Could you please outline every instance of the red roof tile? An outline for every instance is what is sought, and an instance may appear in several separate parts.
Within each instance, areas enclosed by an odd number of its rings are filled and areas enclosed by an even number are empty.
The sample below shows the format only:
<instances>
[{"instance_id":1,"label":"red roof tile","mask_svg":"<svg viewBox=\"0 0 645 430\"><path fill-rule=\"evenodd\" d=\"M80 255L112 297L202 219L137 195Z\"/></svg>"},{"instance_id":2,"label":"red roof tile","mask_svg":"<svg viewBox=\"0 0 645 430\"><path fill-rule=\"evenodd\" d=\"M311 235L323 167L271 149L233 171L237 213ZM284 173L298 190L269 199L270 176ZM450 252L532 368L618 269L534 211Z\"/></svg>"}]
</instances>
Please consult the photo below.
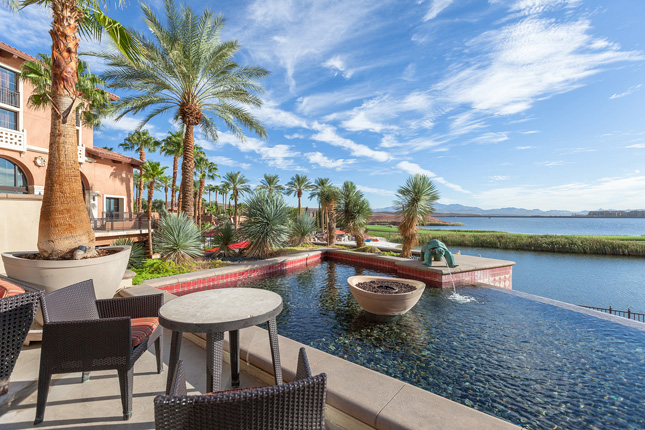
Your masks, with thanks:
<instances>
[{"instance_id":1,"label":"red roof tile","mask_svg":"<svg viewBox=\"0 0 645 430\"><path fill-rule=\"evenodd\" d=\"M121 154L98 147L86 147L86 154L90 155L93 157L114 160L112 161L117 161L130 164L136 167L140 167L144 164L141 160L134 158Z\"/></svg>"}]
</instances>

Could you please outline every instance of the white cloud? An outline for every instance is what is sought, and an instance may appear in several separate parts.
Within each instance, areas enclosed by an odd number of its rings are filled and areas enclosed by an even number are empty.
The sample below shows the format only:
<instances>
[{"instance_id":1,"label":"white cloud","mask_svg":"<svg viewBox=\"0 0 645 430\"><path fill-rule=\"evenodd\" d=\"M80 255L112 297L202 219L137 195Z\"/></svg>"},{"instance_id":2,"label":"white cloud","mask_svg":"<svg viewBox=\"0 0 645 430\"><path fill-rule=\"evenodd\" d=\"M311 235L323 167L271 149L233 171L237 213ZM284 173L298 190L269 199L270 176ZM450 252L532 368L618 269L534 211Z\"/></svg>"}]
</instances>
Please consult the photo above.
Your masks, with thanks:
<instances>
[{"instance_id":1,"label":"white cloud","mask_svg":"<svg viewBox=\"0 0 645 430\"><path fill-rule=\"evenodd\" d=\"M216 156L209 156L209 160L215 163L220 166L234 167L238 167L245 170L250 169L251 165L247 163L242 163L232 159L228 157L219 156L215 155Z\"/></svg>"},{"instance_id":2,"label":"white cloud","mask_svg":"<svg viewBox=\"0 0 645 430\"><path fill-rule=\"evenodd\" d=\"M30 49L37 50L42 53L46 53L51 54L51 39L48 32L51 28L52 18L51 12L49 8L40 7L36 5L31 5L17 12L12 11L4 7L0 7L0 29L2 29L2 41L18 49Z\"/></svg>"},{"instance_id":3,"label":"white cloud","mask_svg":"<svg viewBox=\"0 0 645 430\"><path fill-rule=\"evenodd\" d=\"M429 177L434 181L442 184L449 188L463 193L472 194L471 192L464 189L460 185L453 184L447 181L442 177L437 176L432 172L428 170L423 168L417 164L406 161L402 161L397 164L398 168L412 175L417 174L425 175Z\"/></svg>"},{"instance_id":4,"label":"white cloud","mask_svg":"<svg viewBox=\"0 0 645 430\"><path fill-rule=\"evenodd\" d=\"M383 189L360 185L356 185L357 189L365 193L381 195L385 195L392 196L396 195L395 191Z\"/></svg>"},{"instance_id":5,"label":"white cloud","mask_svg":"<svg viewBox=\"0 0 645 430\"><path fill-rule=\"evenodd\" d=\"M468 47L470 53L479 50L486 53L478 58L471 58L467 66L455 67L447 78L435 86L452 104L467 104L476 110L498 115L511 115L527 110L538 100L583 86L583 79L601 71L602 67L620 62L641 60L642 54L632 51L622 51L616 44L602 43L590 34L591 23L584 19L573 22L563 22L531 16L516 23L487 32L471 41ZM479 65L472 66L473 61Z\"/></svg>"},{"instance_id":6,"label":"white cloud","mask_svg":"<svg viewBox=\"0 0 645 430\"><path fill-rule=\"evenodd\" d=\"M242 152L253 152L259 155L269 166L285 170L303 170L294 163L293 158L301 156L300 152L291 151L292 146L282 144L271 146L264 141L256 138L248 137L243 141L239 139L231 133L225 133L223 132L219 134L219 139L216 143L220 146L228 144L237 148Z\"/></svg>"},{"instance_id":7,"label":"white cloud","mask_svg":"<svg viewBox=\"0 0 645 430\"><path fill-rule=\"evenodd\" d=\"M615 99L624 97L629 95L637 91L641 88L642 84L638 84L627 89L627 90L622 93L617 94L613 94L610 98L611 99Z\"/></svg>"},{"instance_id":8,"label":"white cloud","mask_svg":"<svg viewBox=\"0 0 645 430\"><path fill-rule=\"evenodd\" d=\"M489 132L472 139L473 142L482 144L493 143L498 143L509 139L508 133L504 132Z\"/></svg>"},{"instance_id":9,"label":"white cloud","mask_svg":"<svg viewBox=\"0 0 645 430\"><path fill-rule=\"evenodd\" d=\"M374 150L367 146L368 145L359 144L349 139L343 138L336 133L336 129L332 126L324 124L315 123L313 128L319 132L311 137L312 139L349 150L353 156L370 158L379 161L384 162L390 160L391 156L387 152Z\"/></svg>"},{"instance_id":10,"label":"white cloud","mask_svg":"<svg viewBox=\"0 0 645 430\"><path fill-rule=\"evenodd\" d=\"M562 160L558 160L556 161L551 161L537 162L533 163L538 166L547 167L552 167L559 166L567 164L569 164Z\"/></svg>"},{"instance_id":11,"label":"white cloud","mask_svg":"<svg viewBox=\"0 0 645 430\"><path fill-rule=\"evenodd\" d=\"M354 159L339 159L333 160L327 157L320 152L312 152L304 154L307 158L311 164L316 164L324 168L328 168L332 169L341 170L349 165L353 164L357 161Z\"/></svg>"},{"instance_id":12,"label":"white cloud","mask_svg":"<svg viewBox=\"0 0 645 430\"><path fill-rule=\"evenodd\" d=\"M374 90L368 86L362 84L353 86L345 87L339 90L330 92L312 94L299 98L297 107L297 111L306 115L318 113L330 109L336 110L341 106L356 100L374 96Z\"/></svg>"},{"instance_id":13,"label":"white cloud","mask_svg":"<svg viewBox=\"0 0 645 430\"><path fill-rule=\"evenodd\" d=\"M349 68L344 60L341 56L337 55L327 60L322 65L327 68L333 71L337 72L341 72L342 76L346 79L350 78L358 71L365 68Z\"/></svg>"},{"instance_id":14,"label":"white cloud","mask_svg":"<svg viewBox=\"0 0 645 430\"><path fill-rule=\"evenodd\" d=\"M500 175L493 175L495 176L490 176L489 178L495 181L501 181L508 180L509 178L508 176Z\"/></svg>"},{"instance_id":15,"label":"white cloud","mask_svg":"<svg viewBox=\"0 0 645 430\"><path fill-rule=\"evenodd\" d=\"M107 117L102 120L102 124L101 131L110 130L114 130L119 132L123 132L130 133L136 130L141 123L141 119L138 119L132 116L126 115L117 121L114 117ZM147 130L154 134L155 134L155 128L152 124L148 123L142 129Z\"/></svg>"},{"instance_id":16,"label":"white cloud","mask_svg":"<svg viewBox=\"0 0 645 430\"><path fill-rule=\"evenodd\" d=\"M309 128L306 120L290 112L280 109L277 104L271 101L264 101L263 106L259 108L255 107L249 107L248 109L261 123L272 126L282 128Z\"/></svg>"},{"instance_id":17,"label":"white cloud","mask_svg":"<svg viewBox=\"0 0 645 430\"><path fill-rule=\"evenodd\" d=\"M574 7L581 3L581 0L513 0L510 6L510 10L519 12L526 15L531 14L537 14L558 8L565 7ZM492 3L499 3L501 0L493 0Z\"/></svg>"},{"instance_id":18,"label":"white cloud","mask_svg":"<svg viewBox=\"0 0 645 430\"><path fill-rule=\"evenodd\" d=\"M516 146L515 149L518 150L524 150L535 149L538 147L534 146Z\"/></svg>"},{"instance_id":19,"label":"white cloud","mask_svg":"<svg viewBox=\"0 0 645 430\"><path fill-rule=\"evenodd\" d=\"M423 19L425 21L431 20L433 19L446 8L452 4L455 0L430 0L430 7Z\"/></svg>"},{"instance_id":20,"label":"white cloud","mask_svg":"<svg viewBox=\"0 0 645 430\"><path fill-rule=\"evenodd\" d=\"M626 177L602 178L594 181L569 183L548 187L539 185L509 187L483 191L473 196L473 204L489 209L495 205L490 203L503 201L505 205L517 207L538 207L543 210L560 209L576 211L597 209L603 207L645 208L645 196L642 191L645 187L645 176L632 176Z\"/></svg>"},{"instance_id":21,"label":"white cloud","mask_svg":"<svg viewBox=\"0 0 645 430\"><path fill-rule=\"evenodd\" d=\"M645 149L645 143L638 143L640 144L635 144L624 147L626 148L632 148Z\"/></svg>"}]
</instances>

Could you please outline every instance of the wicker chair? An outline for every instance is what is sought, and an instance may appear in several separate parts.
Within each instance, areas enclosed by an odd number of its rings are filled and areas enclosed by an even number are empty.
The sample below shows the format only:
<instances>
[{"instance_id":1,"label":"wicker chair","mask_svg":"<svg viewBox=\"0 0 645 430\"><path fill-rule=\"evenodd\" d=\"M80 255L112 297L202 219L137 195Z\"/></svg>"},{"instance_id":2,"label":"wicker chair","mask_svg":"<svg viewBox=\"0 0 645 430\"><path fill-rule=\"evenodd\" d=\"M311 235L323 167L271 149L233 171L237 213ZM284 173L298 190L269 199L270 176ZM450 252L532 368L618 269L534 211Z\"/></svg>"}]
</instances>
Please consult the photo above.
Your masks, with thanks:
<instances>
[{"instance_id":1,"label":"wicker chair","mask_svg":"<svg viewBox=\"0 0 645 430\"><path fill-rule=\"evenodd\" d=\"M325 429L324 411L326 392L326 374L311 376L305 351L302 347L299 354L298 367L295 381L285 384L266 387L225 391L203 395L187 396L183 362L179 360L173 381L171 395L160 395L155 398L155 424L157 430L204 430L208 429L229 430L272 430L285 429L300 430Z\"/></svg>"},{"instance_id":2,"label":"wicker chair","mask_svg":"<svg viewBox=\"0 0 645 430\"><path fill-rule=\"evenodd\" d=\"M26 338L38 307L38 301L43 292L25 292L21 289L22 293L0 298L0 395L6 394L8 390L8 382L24 342ZM4 295L5 290L1 291Z\"/></svg>"},{"instance_id":3,"label":"wicker chair","mask_svg":"<svg viewBox=\"0 0 645 430\"><path fill-rule=\"evenodd\" d=\"M135 362L154 342L158 374L163 370L161 337L162 327L158 325L158 312L163 303L163 294L121 298L96 300L92 281L88 280L53 292L43 297L42 306L44 321L35 425L43 421L47 397L52 374L60 373L83 372L83 380L86 380L90 371L113 369L118 371L124 420L130 419L132 410L132 392L133 366Z\"/></svg>"}]
</instances>

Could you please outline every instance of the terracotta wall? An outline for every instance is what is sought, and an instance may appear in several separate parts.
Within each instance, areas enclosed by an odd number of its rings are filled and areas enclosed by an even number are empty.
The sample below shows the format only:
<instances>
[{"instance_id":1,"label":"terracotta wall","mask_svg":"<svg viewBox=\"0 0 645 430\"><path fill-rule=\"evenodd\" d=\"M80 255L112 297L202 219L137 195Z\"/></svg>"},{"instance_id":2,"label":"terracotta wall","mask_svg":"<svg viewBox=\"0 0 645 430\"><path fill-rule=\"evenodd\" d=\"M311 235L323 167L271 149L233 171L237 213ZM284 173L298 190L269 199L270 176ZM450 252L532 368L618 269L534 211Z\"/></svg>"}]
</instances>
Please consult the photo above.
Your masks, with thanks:
<instances>
[{"instance_id":1,"label":"terracotta wall","mask_svg":"<svg viewBox=\"0 0 645 430\"><path fill-rule=\"evenodd\" d=\"M15 251L32 251L36 249L37 245L38 224L42 202L42 196L34 195L22 195L0 194L0 252ZM4 267L0 258L0 273L4 274Z\"/></svg>"}]
</instances>

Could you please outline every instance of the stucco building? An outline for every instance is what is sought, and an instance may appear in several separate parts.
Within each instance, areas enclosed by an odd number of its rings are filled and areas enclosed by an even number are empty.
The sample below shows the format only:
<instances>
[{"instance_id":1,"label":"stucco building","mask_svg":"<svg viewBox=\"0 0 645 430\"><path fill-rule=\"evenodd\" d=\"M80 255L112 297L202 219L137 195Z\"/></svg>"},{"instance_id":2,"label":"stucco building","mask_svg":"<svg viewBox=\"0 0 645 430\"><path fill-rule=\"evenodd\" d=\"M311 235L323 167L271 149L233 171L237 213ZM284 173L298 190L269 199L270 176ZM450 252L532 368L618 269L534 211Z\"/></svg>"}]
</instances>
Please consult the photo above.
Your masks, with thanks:
<instances>
[{"instance_id":1,"label":"stucco building","mask_svg":"<svg viewBox=\"0 0 645 430\"><path fill-rule=\"evenodd\" d=\"M19 80L19 72L23 62L37 59L0 41L0 252L10 251L35 250L39 213L44 189L51 121L49 108L36 110L27 104L33 89L31 83ZM93 129L81 125L80 117L77 117L78 160L80 167L84 196L88 212L97 232L97 244L108 244L115 234L108 235L110 239L101 239L106 229L104 219L126 219L133 208L133 169L142 166L140 160L93 146ZM117 96L111 96L115 101Z\"/></svg>"}]
</instances>

